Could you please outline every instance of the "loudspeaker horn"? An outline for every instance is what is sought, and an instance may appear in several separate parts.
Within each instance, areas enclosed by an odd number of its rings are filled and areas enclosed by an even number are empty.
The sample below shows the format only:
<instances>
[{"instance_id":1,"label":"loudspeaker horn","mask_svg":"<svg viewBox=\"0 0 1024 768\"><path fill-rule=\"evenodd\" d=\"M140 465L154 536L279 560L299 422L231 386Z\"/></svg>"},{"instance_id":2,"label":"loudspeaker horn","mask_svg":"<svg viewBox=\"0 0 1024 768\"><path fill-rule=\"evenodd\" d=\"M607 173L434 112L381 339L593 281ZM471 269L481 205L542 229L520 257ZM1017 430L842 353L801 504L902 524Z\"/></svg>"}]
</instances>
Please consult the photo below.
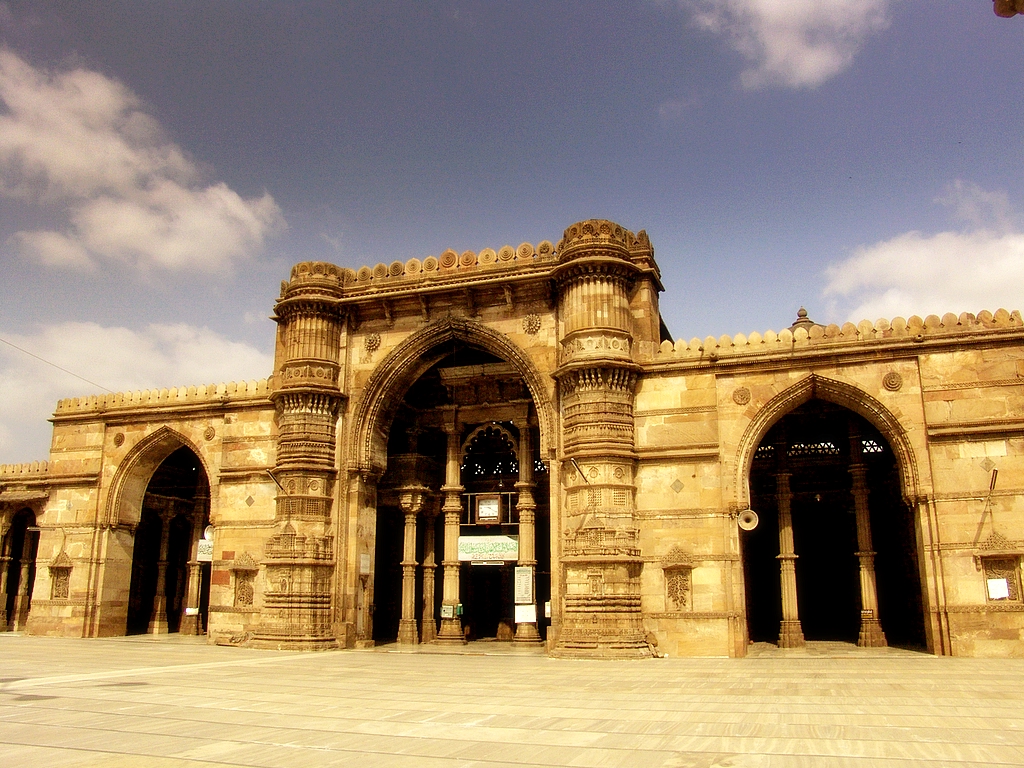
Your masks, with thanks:
<instances>
[{"instance_id":1,"label":"loudspeaker horn","mask_svg":"<svg viewBox=\"0 0 1024 768\"><path fill-rule=\"evenodd\" d=\"M751 531L757 527L759 520L758 515L753 510L748 508L739 513L737 520L739 528L745 531Z\"/></svg>"}]
</instances>

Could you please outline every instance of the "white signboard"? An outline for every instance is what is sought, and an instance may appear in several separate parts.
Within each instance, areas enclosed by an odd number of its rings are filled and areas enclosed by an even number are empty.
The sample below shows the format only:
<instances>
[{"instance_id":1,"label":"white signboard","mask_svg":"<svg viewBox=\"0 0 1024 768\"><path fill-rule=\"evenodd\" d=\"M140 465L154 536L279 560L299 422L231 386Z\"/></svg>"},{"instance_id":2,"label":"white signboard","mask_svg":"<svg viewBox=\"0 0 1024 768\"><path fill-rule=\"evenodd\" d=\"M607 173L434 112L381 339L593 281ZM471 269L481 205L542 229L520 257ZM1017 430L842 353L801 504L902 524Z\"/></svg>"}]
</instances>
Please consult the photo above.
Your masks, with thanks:
<instances>
[{"instance_id":1,"label":"white signboard","mask_svg":"<svg viewBox=\"0 0 1024 768\"><path fill-rule=\"evenodd\" d=\"M514 536L494 535L496 536L460 536L458 540L458 552L459 560L471 562L478 561L518 561L518 537Z\"/></svg>"},{"instance_id":2,"label":"white signboard","mask_svg":"<svg viewBox=\"0 0 1024 768\"><path fill-rule=\"evenodd\" d=\"M213 542L204 538L198 541L197 553L196 558L197 562L212 562L213 558Z\"/></svg>"},{"instance_id":3,"label":"white signboard","mask_svg":"<svg viewBox=\"0 0 1024 768\"><path fill-rule=\"evenodd\" d=\"M515 602L517 605L522 604L530 604L534 603L533 585L533 566L516 566L515 571L514 588Z\"/></svg>"},{"instance_id":4,"label":"white signboard","mask_svg":"<svg viewBox=\"0 0 1024 768\"><path fill-rule=\"evenodd\" d=\"M1008 581L1004 578L987 579L988 593L989 599L995 600L1008 599L1009 595Z\"/></svg>"},{"instance_id":5,"label":"white signboard","mask_svg":"<svg viewBox=\"0 0 1024 768\"><path fill-rule=\"evenodd\" d=\"M537 619L536 604L531 604L529 605L516 605L514 613L515 623L536 623Z\"/></svg>"}]
</instances>

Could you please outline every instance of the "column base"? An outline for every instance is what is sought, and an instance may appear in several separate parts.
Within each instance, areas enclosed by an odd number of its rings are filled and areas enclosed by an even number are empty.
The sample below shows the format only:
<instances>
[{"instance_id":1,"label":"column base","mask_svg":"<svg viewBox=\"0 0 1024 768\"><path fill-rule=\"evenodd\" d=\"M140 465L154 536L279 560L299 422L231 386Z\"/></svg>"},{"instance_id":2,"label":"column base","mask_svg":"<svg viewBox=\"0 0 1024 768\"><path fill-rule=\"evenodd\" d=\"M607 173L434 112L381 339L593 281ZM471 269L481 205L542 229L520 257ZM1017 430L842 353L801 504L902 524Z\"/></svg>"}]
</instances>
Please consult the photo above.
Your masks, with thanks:
<instances>
[{"instance_id":1,"label":"column base","mask_svg":"<svg viewBox=\"0 0 1024 768\"><path fill-rule=\"evenodd\" d=\"M151 620L147 628L147 634L169 634L169 626L165 618L157 620L158 619Z\"/></svg>"},{"instance_id":2,"label":"column base","mask_svg":"<svg viewBox=\"0 0 1024 768\"><path fill-rule=\"evenodd\" d=\"M24 629L27 623L30 605L30 598L25 595L18 595L15 600L13 615L13 627L15 631L20 631Z\"/></svg>"},{"instance_id":3,"label":"column base","mask_svg":"<svg viewBox=\"0 0 1024 768\"><path fill-rule=\"evenodd\" d=\"M397 641L400 644L411 645L418 644L419 640L419 634L416 619L400 619Z\"/></svg>"},{"instance_id":4,"label":"column base","mask_svg":"<svg viewBox=\"0 0 1024 768\"><path fill-rule=\"evenodd\" d=\"M420 643L429 643L434 641L437 636L437 629L435 620L431 617L424 617L422 623L422 627L420 639Z\"/></svg>"},{"instance_id":5,"label":"column base","mask_svg":"<svg viewBox=\"0 0 1024 768\"><path fill-rule=\"evenodd\" d=\"M436 644L464 645L466 642L460 618L454 618L452 619L442 619L441 627L434 642Z\"/></svg>"},{"instance_id":6,"label":"column base","mask_svg":"<svg viewBox=\"0 0 1024 768\"><path fill-rule=\"evenodd\" d=\"M542 642L536 623L517 623L514 638L514 643L523 643L538 644Z\"/></svg>"},{"instance_id":7,"label":"column base","mask_svg":"<svg viewBox=\"0 0 1024 768\"><path fill-rule=\"evenodd\" d=\"M780 631L778 644L780 648L796 648L805 646L805 642L800 621L788 621L784 620L780 622Z\"/></svg>"},{"instance_id":8,"label":"column base","mask_svg":"<svg viewBox=\"0 0 1024 768\"><path fill-rule=\"evenodd\" d=\"M872 648L881 647L887 647L887 641L883 631L878 620L870 615L866 616L863 614L871 612L862 612L862 617L860 630L857 645L860 647Z\"/></svg>"},{"instance_id":9,"label":"column base","mask_svg":"<svg viewBox=\"0 0 1024 768\"><path fill-rule=\"evenodd\" d=\"M199 615L182 615L179 626L179 634L187 636L196 636L200 634L199 619Z\"/></svg>"}]
</instances>

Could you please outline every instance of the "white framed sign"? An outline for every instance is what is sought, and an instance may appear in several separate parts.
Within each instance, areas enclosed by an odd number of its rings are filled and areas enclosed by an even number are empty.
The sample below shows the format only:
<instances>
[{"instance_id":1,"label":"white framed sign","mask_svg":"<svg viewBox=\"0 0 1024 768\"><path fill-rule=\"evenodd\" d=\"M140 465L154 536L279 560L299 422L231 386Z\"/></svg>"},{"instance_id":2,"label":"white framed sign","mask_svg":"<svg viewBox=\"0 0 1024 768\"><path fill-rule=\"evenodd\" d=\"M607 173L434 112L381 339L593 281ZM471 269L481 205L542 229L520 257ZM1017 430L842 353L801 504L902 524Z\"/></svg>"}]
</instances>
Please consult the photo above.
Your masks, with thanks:
<instances>
[{"instance_id":1,"label":"white framed sign","mask_svg":"<svg viewBox=\"0 0 1024 768\"><path fill-rule=\"evenodd\" d=\"M514 600L517 605L534 603L533 576L533 566L516 566L515 570L514 587Z\"/></svg>"},{"instance_id":2,"label":"white framed sign","mask_svg":"<svg viewBox=\"0 0 1024 768\"><path fill-rule=\"evenodd\" d=\"M196 558L197 562L212 562L213 558L213 541L204 538L198 541L197 552Z\"/></svg>"},{"instance_id":3,"label":"white framed sign","mask_svg":"<svg viewBox=\"0 0 1024 768\"><path fill-rule=\"evenodd\" d=\"M536 623L537 619L537 612L535 603L528 605L516 605L514 613L515 623Z\"/></svg>"}]
</instances>

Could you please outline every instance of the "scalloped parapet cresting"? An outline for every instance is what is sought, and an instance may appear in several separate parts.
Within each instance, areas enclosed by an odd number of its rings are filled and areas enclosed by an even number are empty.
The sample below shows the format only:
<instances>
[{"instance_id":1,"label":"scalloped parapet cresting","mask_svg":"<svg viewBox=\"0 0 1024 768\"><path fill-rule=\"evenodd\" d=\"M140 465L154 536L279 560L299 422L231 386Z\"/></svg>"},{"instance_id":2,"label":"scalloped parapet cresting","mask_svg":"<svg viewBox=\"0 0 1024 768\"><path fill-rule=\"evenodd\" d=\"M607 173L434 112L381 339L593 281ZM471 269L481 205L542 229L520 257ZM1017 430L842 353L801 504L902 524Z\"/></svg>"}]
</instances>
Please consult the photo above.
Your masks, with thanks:
<instances>
[{"instance_id":1,"label":"scalloped parapet cresting","mask_svg":"<svg viewBox=\"0 0 1024 768\"><path fill-rule=\"evenodd\" d=\"M48 472L48 462L44 460L15 464L0 464L0 478L7 480L43 475Z\"/></svg>"},{"instance_id":2,"label":"scalloped parapet cresting","mask_svg":"<svg viewBox=\"0 0 1024 768\"><path fill-rule=\"evenodd\" d=\"M431 255L423 259L412 258L404 262L396 260L389 264L379 263L373 267L364 266L356 270L323 262L301 262L293 266L290 280L282 283L282 296L293 286L322 283L348 288L361 287L404 279L427 279L461 270L491 269L552 261L556 258L555 248L551 242L545 240L535 246L525 242L514 248L508 244L496 251L488 247L479 252L465 251L460 254L450 248L436 257Z\"/></svg>"},{"instance_id":3,"label":"scalloped parapet cresting","mask_svg":"<svg viewBox=\"0 0 1024 768\"><path fill-rule=\"evenodd\" d=\"M812 324L784 329L778 332L771 330L744 335L698 338L662 342L658 353L679 358L701 358L791 351L795 347L800 348L820 345L905 339L916 343L929 338L990 331L1021 329L1024 325L1020 311L1000 309L993 313L987 310L974 314L965 312L958 315L949 312L942 316L930 315L924 318L914 315L909 318L897 317L892 319L864 320L856 324L852 323L822 325Z\"/></svg>"},{"instance_id":4,"label":"scalloped parapet cresting","mask_svg":"<svg viewBox=\"0 0 1024 768\"><path fill-rule=\"evenodd\" d=\"M63 399L58 401L55 415L130 408L163 407L196 403L267 397L269 393L268 379L255 380L161 389L141 390Z\"/></svg>"}]
</instances>

